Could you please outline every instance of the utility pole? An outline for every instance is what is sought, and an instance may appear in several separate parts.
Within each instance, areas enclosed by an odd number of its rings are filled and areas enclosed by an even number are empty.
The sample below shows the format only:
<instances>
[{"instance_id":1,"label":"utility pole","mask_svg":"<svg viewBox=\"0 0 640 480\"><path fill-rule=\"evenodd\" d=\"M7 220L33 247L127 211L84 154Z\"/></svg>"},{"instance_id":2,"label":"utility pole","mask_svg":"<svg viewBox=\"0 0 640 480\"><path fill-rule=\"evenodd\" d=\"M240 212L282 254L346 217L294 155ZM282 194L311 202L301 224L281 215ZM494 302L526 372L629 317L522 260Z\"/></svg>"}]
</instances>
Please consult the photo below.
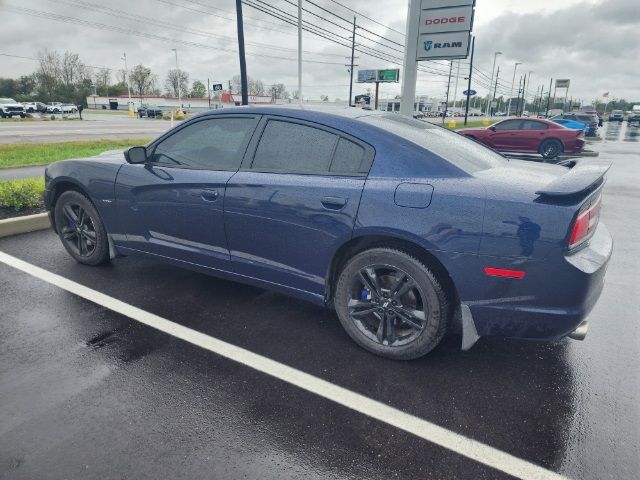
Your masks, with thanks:
<instances>
[{"instance_id":1,"label":"utility pole","mask_svg":"<svg viewBox=\"0 0 640 480\"><path fill-rule=\"evenodd\" d=\"M518 66L519 65L523 63L521 62L515 62L514 67L511 86L510 90L510 94L508 104L507 111L507 115L510 115L511 111L511 102L513 91L515 80L516 71Z\"/></svg>"},{"instance_id":2,"label":"utility pole","mask_svg":"<svg viewBox=\"0 0 640 480\"><path fill-rule=\"evenodd\" d=\"M500 68L498 67L496 74L494 90L492 99L489 110L491 114L490 116L493 116L493 111L496 94L497 90L497 86L499 75Z\"/></svg>"},{"instance_id":3,"label":"utility pole","mask_svg":"<svg viewBox=\"0 0 640 480\"><path fill-rule=\"evenodd\" d=\"M549 107L550 98L551 94L551 88L553 80L552 77L550 80L549 89L546 107L545 113L545 117L548 117Z\"/></svg>"},{"instance_id":4,"label":"utility pole","mask_svg":"<svg viewBox=\"0 0 640 480\"><path fill-rule=\"evenodd\" d=\"M460 72L460 60L457 60L457 68L455 84L454 88L453 103L454 114L455 114L455 110L457 98L458 88L458 84Z\"/></svg>"},{"instance_id":5,"label":"utility pole","mask_svg":"<svg viewBox=\"0 0 640 480\"><path fill-rule=\"evenodd\" d=\"M241 80L241 89L242 105L248 105L248 82L246 66L245 49L244 39L242 5L242 0L236 0L237 28L237 32L239 48L239 56Z\"/></svg>"},{"instance_id":6,"label":"utility pole","mask_svg":"<svg viewBox=\"0 0 640 480\"><path fill-rule=\"evenodd\" d=\"M464 125L467 125L468 113L469 109L470 97L468 94L471 87L472 74L474 54L475 40L475 36L473 36L472 39L471 52L469 68L468 84L467 91L466 99L465 116Z\"/></svg>"},{"instance_id":7,"label":"utility pole","mask_svg":"<svg viewBox=\"0 0 640 480\"><path fill-rule=\"evenodd\" d=\"M181 96L181 78L180 71L178 65L178 57L177 50L178 49L174 48L172 50L175 54L175 63L176 67L177 83L178 96L180 107L180 109L182 109Z\"/></svg>"},{"instance_id":8,"label":"utility pole","mask_svg":"<svg viewBox=\"0 0 640 480\"><path fill-rule=\"evenodd\" d=\"M131 95L130 82L128 73L127 58L126 51L121 58L124 62L125 68L125 81L127 86L128 94L128 108L129 116L133 116L132 102Z\"/></svg>"},{"instance_id":9,"label":"utility pole","mask_svg":"<svg viewBox=\"0 0 640 480\"><path fill-rule=\"evenodd\" d=\"M518 116L522 116L524 112L525 109L526 111L526 101L527 103L526 96L526 95L527 75L525 73L523 81L523 99L522 106L520 110L520 115Z\"/></svg>"},{"instance_id":10,"label":"utility pole","mask_svg":"<svg viewBox=\"0 0 640 480\"><path fill-rule=\"evenodd\" d=\"M298 58L298 96L299 104L302 108L303 99L302 92L302 0L298 0Z\"/></svg>"},{"instance_id":11,"label":"utility pole","mask_svg":"<svg viewBox=\"0 0 640 480\"><path fill-rule=\"evenodd\" d=\"M354 63L355 40L356 24L356 17L354 14L353 25L352 41L350 62L347 66L349 67L350 76L349 91L348 104L350 107L354 105L352 104L353 84L353 77L355 64Z\"/></svg>"},{"instance_id":12,"label":"utility pole","mask_svg":"<svg viewBox=\"0 0 640 480\"><path fill-rule=\"evenodd\" d=\"M497 52L494 52L494 57L492 67L491 80L492 82L494 77L495 71L496 59L498 55L502 54L503 53L499 51L495 51ZM490 105L488 101L487 107L485 112L485 116L488 116L489 112ZM489 83L489 90L491 90L491 86ZM489 94L491 94L491 91L489 91Z\"/></svg>"},{"instance_id":13,"label":"utility pole","mask_svg":"<svg viewBox=\"0 0 640 480\"><path fill-rule=\"evenodd\" d=\"M442 119L442 124L444 124L448 109L448 105L450 89L452 70L453 64L453 60L450 60L450 67L448 81L446 95L445 108Z\"/></svg>"},{"instance_id":14,"label":"utility pole","mask_svg":"<svg viewBox=\"0 0 640 480\"><path fill-rule=\"evenodd\" d=\"M211 79L207 78L207 88L208 106L209 110L211 109L211 105L210 88L210 80Z\"/></svg>"},{"instance_id":15,"label":"utility pole","mask_svg":"<svg viewBox=\"0 0 640 480\"><path fill-rule=\"evenodd\" d=\"M523 80L522 74L519 79L519 82L517 96L517 101L516 105L515 116L518 116L518 113L520 109L520 97L522 90L522 78Z\"/></svg>"}]
</instances>

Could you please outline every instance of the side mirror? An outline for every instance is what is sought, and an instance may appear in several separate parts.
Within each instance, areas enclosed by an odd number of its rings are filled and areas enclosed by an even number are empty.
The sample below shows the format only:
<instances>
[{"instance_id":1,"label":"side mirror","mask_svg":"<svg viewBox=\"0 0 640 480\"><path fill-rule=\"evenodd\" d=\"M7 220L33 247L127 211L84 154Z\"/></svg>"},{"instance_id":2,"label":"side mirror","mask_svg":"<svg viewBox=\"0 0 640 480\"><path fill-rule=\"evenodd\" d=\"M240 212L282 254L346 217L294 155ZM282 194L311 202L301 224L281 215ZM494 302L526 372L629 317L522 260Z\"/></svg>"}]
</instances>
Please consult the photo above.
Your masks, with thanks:
<instances>
[{"instance_id":1,"label":"side mirror","mask_svg":"<svg viewBox=\"0 0 640 480\"><path fill-rule=\"evenodd\" d=\"M494 131L496 130L495 126L492 126L488 127L489 130Z\"/></svg>"},{"instance_id":2,"label":"side mirror","mask_svg":"<svg viewBox=\"0 0 640 480\"><path fill-rule=\"evenodd\" d=\"M145 146L134 146L124 152L124 155L127 162L131 164L141 164L147 162L147 151Z\"/></svg>"}]
</instances>

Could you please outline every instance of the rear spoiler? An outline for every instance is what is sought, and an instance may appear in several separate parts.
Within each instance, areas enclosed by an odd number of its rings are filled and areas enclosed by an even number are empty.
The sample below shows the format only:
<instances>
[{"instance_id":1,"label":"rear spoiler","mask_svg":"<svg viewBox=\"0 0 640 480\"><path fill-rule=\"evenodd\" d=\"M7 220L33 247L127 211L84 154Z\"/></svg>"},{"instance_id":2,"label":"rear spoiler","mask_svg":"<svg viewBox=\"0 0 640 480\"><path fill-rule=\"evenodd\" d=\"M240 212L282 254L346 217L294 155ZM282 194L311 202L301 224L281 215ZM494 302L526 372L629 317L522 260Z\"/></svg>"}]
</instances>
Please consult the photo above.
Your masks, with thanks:
<instances>
[{"instance_id":1,"label":"rear spoiler","mask_svg":"<svg viewBox=\"0 0 640 480\"><path fill-rule=\"evenodd\" d=\"M563 175L555 179L536 192L536 194L550 196L569 196L583 192L603 182L603 178L605 174L611 166L611 164L602 164L578 163Z\"/></svg>"}]
</instances>

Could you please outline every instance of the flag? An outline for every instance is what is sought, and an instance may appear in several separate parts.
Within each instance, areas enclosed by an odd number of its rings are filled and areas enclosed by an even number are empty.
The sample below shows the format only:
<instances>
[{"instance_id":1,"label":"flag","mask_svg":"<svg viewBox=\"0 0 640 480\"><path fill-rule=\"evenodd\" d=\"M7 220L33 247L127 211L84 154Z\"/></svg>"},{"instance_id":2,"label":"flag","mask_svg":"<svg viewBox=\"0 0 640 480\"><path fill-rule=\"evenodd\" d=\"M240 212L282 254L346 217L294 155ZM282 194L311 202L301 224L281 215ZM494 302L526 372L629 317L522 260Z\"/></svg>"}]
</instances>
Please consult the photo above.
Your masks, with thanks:
<instances>
[{"instance_id":1,"label":"flag","mask_svg":"<svg viewBox=\"0 0 640 480\"><path fill-rule=\"evenodd\" d=\"M609 92L606 92L602 94L603 99L604 98L607 98L609 96Z\"/></svg>"}]
</instances>

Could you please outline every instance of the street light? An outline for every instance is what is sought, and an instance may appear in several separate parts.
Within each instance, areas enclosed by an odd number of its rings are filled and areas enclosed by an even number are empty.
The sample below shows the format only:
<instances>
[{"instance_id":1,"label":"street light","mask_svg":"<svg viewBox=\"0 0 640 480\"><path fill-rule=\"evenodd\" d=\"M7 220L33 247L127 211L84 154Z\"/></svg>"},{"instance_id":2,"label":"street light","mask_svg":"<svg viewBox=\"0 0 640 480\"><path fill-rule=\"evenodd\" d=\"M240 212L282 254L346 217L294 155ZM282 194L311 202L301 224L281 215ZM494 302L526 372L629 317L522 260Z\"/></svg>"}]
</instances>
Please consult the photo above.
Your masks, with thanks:
<instances>
[{"instance_id":1,"label":"street light","mask_svg":"<svg viewBox=\"0 0 640 480\"><path fill-rule=\"evenodd\" d=\"M527 77L527 81L525 84L524 89L523 100L524 98L523 106L523 110L527 109L526 108L527 98L527 92L529 85L530 87L531 79L531 74L535 71L531 70L528 73Z\"/></svg>"},{"instance_id":2,"label":"street light","mask_svg":"<svg viewBox=\"0 0 640 480\"><path fill-rule=\"evenodd\" d=\"M128 92L128 98L129 100L128 109L131 113L132 107L131 92L129 79L128 76L127 58L126 53L123 53L123 57L120 58L124 61L125 69L125 81L127 86Z\"/></svg>"},{"instance_id":3,"label":"street light","mask_svg":"<svg viewBox=\"0 0 640 480\"><path fill-rule=\"evenodd\" d=\"M510 90L510 95L508 103L507 111L507 115L510 115L511 100L512 98L513 91L516 73L516 72L518 65L522 64L522 62L515 62L514 67L512 82Z\"/></svg>"},{"instance_id":4,"label":"street light","mask_svg":"<svg viewBox=\"0 0 640 480\"><path fill-rule=\"evenodd\" d=\"M176 73L177 79L179 103L180 105L180 109L182 109L181 100L181 77L180 72L178 66L178 55L177 50L178 49L175 48L171 49L175 54Z\"/></svg>"},{"instance_id":5,"label":"street light","mask_svg":"<svg viewBox=\"0 0 640 480\"><path fill-rule=\"evenodd\" d=\"M494 56L492 68L491 81L489 87L490 85L490 92L488 93L491 93L491 83L493 83L493 78L495 73L495 69L496 61L497 56L502 54L503 53L499 51L495 51L497 52L494 52ZM491 105L491 102L487 102L487 106L485 114L488 117L489 110Z\"/></svg>"}]
</instances>

